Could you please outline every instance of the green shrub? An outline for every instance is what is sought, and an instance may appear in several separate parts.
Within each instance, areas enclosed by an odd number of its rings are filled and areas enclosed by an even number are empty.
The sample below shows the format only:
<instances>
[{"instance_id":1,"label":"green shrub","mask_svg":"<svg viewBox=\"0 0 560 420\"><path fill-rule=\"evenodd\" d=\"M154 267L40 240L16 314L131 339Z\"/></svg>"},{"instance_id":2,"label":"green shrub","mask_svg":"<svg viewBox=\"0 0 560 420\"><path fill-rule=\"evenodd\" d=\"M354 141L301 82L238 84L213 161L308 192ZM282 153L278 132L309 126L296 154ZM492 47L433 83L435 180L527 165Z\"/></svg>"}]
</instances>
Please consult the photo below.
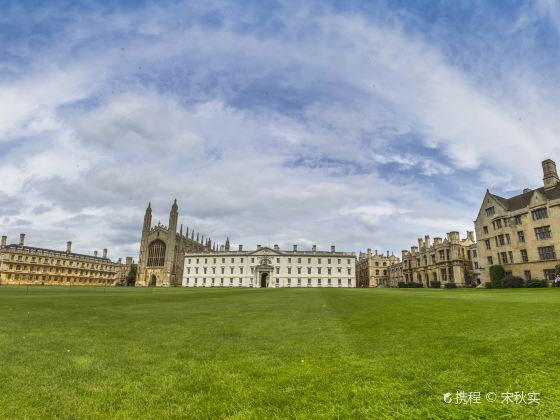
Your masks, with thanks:
<instances>
[{"instance_id":1,"label":"green shrub","mask_svg":"<svg viewBox=\"0 0 560 420\"><path fill-rule=\"evenodd\" d=\"M526 282L526 287L531 288L548 287L548 283L547 280L533 279L530 280Z\"/></svg>"},{"instance_id":2,"label":"green shrub","mask_svg":"<svg viewBox=\"0 0 560 420\"><path fill-rule=\"evenodd\" d=\"M414 282L410 283L409 287L416 288L422 288L424 287L422 283L417 282Z\"/></svg>"},{"instance_id":3,"label":"green shrub","mask_svg":"<svg viewBox=\"0 0 560 420\"><path fill-rule=\"evenodd\" d=\"M439 281L430 281L430 287L433 288L441 288L441 282Z\"/></svg>"},{"instance_id":4,"label":"green shrub","mask_svg":"<svg viewBox=\"0 0 560 420\"><path fill-rule=\"evenodd\" d=\"M445 283L444 287L448 289L454 288L458 288L457 287L456 283L448 282L449 283Z\"/></svg>"},{"instance_id":5,"label":"green shrub","mask_svg":"<svg viewBox=\"0 0 560 420\"><path fill-rule=\"evenodd\" d=\"M523 279L520 277L515 276L511 275L507 275L502 278L502 279L500 283L502 288L519 288L523 287L525 283Z\"/></svg>"},{"instance_id":6,"label":"green shrub","mask_svg":"<svg viewBox=\"0 0 560 420\"><path fill-rule=\"evenodd\" d=\"M493 287L491 282L485 282L484 285L485 288L488 289L492 289Z\"/></svg>"},{"instance_id":7,"label":"green shrub","mask_svg":"<svg viewBox=\"0 0 560 420\"><path fill-rule=\"evenodd\" d=\"M398 288L406 288L408 287L407 283L400 281L402 282L398 282Z\"/></svg>"},{"instance_id":8,"label":"green shrub","mask_svg":"<svg viewBox=\"0 0 560 420\"><path fill-rule=\"evenodd\" d=\"M493 265L489 267L489 272L491 281L493 288L501 288L502 286L501 281L505 276L505 271L502 265Z\"/></svg>"}]
</instances>

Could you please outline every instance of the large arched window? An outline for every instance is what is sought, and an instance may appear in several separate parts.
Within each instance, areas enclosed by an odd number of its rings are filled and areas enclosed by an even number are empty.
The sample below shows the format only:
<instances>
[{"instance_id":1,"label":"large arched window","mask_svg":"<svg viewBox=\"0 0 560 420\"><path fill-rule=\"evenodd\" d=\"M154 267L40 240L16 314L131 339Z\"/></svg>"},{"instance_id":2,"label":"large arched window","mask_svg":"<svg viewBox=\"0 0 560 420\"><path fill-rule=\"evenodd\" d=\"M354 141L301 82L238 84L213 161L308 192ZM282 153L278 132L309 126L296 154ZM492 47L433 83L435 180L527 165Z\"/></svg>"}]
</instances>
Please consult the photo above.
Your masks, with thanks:
<instances>
[{"instance_id":1,"label":"large arched window","mask_svg":"<svg viewBox=\"0 0 560 420\"><path fill-rule=\"evenodd\" d=\"M160 240L155 240L149 245L148 254L148 267L160 267L164 266L166 249L166 246L164 242Z\"/></svg>"}]
</instances>

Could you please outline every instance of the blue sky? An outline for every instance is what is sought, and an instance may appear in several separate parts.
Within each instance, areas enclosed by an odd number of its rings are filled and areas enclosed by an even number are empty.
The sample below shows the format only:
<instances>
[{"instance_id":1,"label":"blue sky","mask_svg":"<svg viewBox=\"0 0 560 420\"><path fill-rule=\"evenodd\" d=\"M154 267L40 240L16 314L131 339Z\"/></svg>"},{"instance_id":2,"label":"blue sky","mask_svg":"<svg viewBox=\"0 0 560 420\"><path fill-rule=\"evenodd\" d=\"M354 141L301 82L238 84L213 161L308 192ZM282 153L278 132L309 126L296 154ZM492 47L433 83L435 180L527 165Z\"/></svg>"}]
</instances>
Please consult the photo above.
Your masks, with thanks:
<instances>
[{"instance_id":1,"label":"blue sky","mask_svg":"<svg viewBox=\"0 0 560 420\"><path fill-rule=\"evenodd\" d=\"M442 236L450 230L470 230L486 188L508 196L542 184L541 161L546 158L560 159L558 106L560 98L560 3L555 1L475 1L197 2L48 2L2 1L0 9L0 230L14 242L19 232L26 232L30 244L62 249L69 239L81 253L108 247L111 258L137 254L144 209L151 200L155 218L166 224L172 199L178 198L182 223L221 242L227 237L250 248L258 244L337 246L348 251L389 250L399 253L425 235Z\"/></svg>"}]
</instances>

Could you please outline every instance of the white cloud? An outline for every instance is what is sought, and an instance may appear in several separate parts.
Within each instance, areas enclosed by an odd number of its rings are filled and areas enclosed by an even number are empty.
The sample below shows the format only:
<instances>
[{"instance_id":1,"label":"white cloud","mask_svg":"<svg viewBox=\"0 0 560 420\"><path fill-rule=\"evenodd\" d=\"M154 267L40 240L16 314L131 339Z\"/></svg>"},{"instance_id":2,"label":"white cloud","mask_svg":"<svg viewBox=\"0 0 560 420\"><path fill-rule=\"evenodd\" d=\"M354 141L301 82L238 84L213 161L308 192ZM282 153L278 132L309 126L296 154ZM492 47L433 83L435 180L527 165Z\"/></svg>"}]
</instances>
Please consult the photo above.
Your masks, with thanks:
<instances>
[{"instance_id":1,"label":"white cloud","mask_svg":"<svg viewBox=\"0 0 560 420\"><path fill-rule=\"evenodd\" d=\"M107 241L116 255L135 254L145 204L151 200L158 218L166 225L169 203L177 196L184 221L219 240L229 237L250 247L268 240L287 246L297 241L354 250L372 247L399 249L413 244L418 236L468 229L485 188L507 188L540 182L539 162L544 152L558 155L556 108L549 87L523 64L504 60L512 75L498 87L490 75L485 85L473 83L481 78L453 65L438 47L419 34L349 14L313 13L303 7L293 14L282 10L276 18L282 23L272 34L243 28L239 21L252 23L256 16L224 13L225 23L214 27L188 22L178 27L167 23L185 11L179 6L171 10L158 7L139 13L81 16L74 19L44 54L26 55L33 63L14 83L0 82L0 146L9 145L0 157L0 203L19 198L23 206L11 209L0 228L14 236L19 229L15 220L29 221L38 244L64 243L70 235L83 249L100 248L99 240ZM463 188L463 200L452 196L450 188ZM193 6L190 13L203 15L203 10Z\"/></svg>"}]
</instances>

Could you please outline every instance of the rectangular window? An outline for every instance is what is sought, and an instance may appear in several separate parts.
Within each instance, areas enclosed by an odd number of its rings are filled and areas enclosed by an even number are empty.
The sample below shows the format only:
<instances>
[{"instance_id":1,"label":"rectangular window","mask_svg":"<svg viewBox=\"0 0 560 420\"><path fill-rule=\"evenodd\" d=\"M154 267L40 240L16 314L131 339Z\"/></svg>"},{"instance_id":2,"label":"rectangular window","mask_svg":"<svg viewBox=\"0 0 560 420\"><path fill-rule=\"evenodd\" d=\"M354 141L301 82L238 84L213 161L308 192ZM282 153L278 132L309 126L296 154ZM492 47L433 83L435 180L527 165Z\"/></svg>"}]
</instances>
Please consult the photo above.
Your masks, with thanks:
<instances>
[{"instance_id":1,"label":"rectangular window","mask_svg":"<svg viewBox=\"0 0 560 420\"><path fill-rule=\"evenodd\" d=\"M490 240L488 239L485 240L485 245L487 250L490 250L491 248ZM440 251L440 254L444 252L442 251Z\"/></svg>"},{"instance_id":2,"label":"rectangular window","mask_svg":"<svg viewBox=\"0 0 560 420\"><path fill-rule=\"evenodd\" d=\"M512 265L514 262L513 257L513 253L512 251L508 251L509 260Z\"/></svg>"},{"instance_id":3,"label":"rectangular window","mask_svg":"<svg viewBox=\"0 0 560 420\"><path fill-rule=\"evenodd\" d=\"M521 215L519 215L514 217L514 224L516 225L520 225L522 223L521 219Z\"/></svg>"},{"instance_id":4,"label":"rectangular window","mask_svg":"<svg viewBox=\"0 0 560 420\"><path fill-rule=\"evenodd\" d=\"M291 257L288 258L288 263L291 264Z\"/></svg>"},{"instance_id":5,"label":"rectangular window","mask_svg":"<svg viewBox=\"0 0 560 420\"><path fill-rule=\"evenodd\" d=\"M529 261L528 256L527 250L525 249L521 249L523 250L520 250L522 261L523 262L527 262Z\"/></svg>"},{"instance_id":6,"label":"rectangular window","mask_svg":"<svg viewBox=\"0 0 560 420\"><path fill-rule=\"evenodd\" d=\"M535 228L535 233L538 240L546 239L550 239L551 237L551 233L550 226L543 226L541 227Z\"/></svg>"},{"instance_id":7,"label":"rectangular window","mask_svg":"<svg viewBox=\"0 0 560 420\"><path fill-rule=\"evenodd\" d=\"M526 281L530 281L531 279L531 271L529 270L525 270L524 272L524 276Z\"/></svg>"},{"instance_id":8,"label":"rectangular window","mask_svg":"<svg viewBox=\"0 0 560 420\"><path fill-rule=\"evenodd\" d=\"M547 280L554 280L555 278L555 270L553 269L545 269L547 270L543 270L544 278Z\"/></svg>"},{"instance_id":9,"label":"rectangular window","mask_svg":"<svg viewBox=\"0 0 560 420\"><path fill-rule=\"evenodd\" d=\"M289 267L287 268L288 274L291 274L291 267Z\"/></svg>"},{"instance_id":10,"label":"rectangular window","mask_svg":"<svg viewBox=\"0 0 560 420\"><path fill-rule=\"evenodd\" d=\"M518 236L518 239L520 243L524 243L525 242L525 238L524 233L523 231L519 231L517 232Z\"/></svg>"},{"instance_id":11,"label":"rectangular window","mask_svg":"<svg viewBox=\"0 0 560 420\"><path fill-rule=\"evenodd\" d=\"M310 274L311 274L311 267L308 267L307 269L307 273Z\"/></svg>"},{"instance_id":12,"label":"rectangular window","mask_svg":"<svg viewBox=\"0 0 560 420\"><path fill-rule=\"evenodd\" d=\"M483 232L484 234L488 234L489 233L488 228L487 226L483 226Z\"/></svg>"},{"instance_id":13,"label":"rectangular window","mask_svg":"<svg viewBox=\"0 0 560 420\"><path fill-rule=\"evenodd\" d=\"M501 229L502 227L502 223L501 219L497 219L495 222L496 226L497 229Z\"/></svg>"},{"instance_id":14,"label":"rectangular window","mask_svg":"<svg viewBox=\"0 0 560 420\"><path fill-rule=\"evenodd\" d=\"M504 235L502 234L503 235L498 235L498 242L499 246L501 246L505 245Z\"/></svg>"},{"instance_id":15,"label":"rectangular window","mask_svg":"<svg viewBox=\"0 0 560 420\"><path fill-rule=\"evenodd\" d=\"M552 260L556 259L555 251L554 246L547 246L545 247L540 247L538 248L539 256L540 260Z\"/></svg>"},{"instance_id":16,"label":"rectangular window","mask_svg":"<svg viewBox=\"0 0 560 420\"><path fill-rule=\"evenodd\" d=\"M532 216L533 220L539 220L543 219L548 218L548 212L546 207L544 208L537 209L532 211Z\"/></svg>"},{"instance_id":17,"label":"rectangular window","mask_svg":"<svg viewBox=\"0 0 560 420\"><path fill-rule=\"evenodd\" d=\"M506 264L508 263L508 259L507 254L506 252L501 252L499 255L500 258L498 259L501 259L501 263Z\"/></svg>"},{"instance_id":18,"label":"rectangular window","mask_svg":"<svg viewBox=\"0 0 560 420\"><path fill-rule=\"evenodd\" d=\"M486 211L486 215L488 216L492 216L495 212L495 208L493 206L488 208L484 211Z\"/></svg>"},{"instance_id":19,"label":"rectangular window","mask_svg":"<svg viewBox=\"0 0 560 420\"><path fill-rule=\"evenodd\" d=\"M493 260L492 256L488 256L487 259L489 265L493 265Z\"/></svg>"}]
</instances>

